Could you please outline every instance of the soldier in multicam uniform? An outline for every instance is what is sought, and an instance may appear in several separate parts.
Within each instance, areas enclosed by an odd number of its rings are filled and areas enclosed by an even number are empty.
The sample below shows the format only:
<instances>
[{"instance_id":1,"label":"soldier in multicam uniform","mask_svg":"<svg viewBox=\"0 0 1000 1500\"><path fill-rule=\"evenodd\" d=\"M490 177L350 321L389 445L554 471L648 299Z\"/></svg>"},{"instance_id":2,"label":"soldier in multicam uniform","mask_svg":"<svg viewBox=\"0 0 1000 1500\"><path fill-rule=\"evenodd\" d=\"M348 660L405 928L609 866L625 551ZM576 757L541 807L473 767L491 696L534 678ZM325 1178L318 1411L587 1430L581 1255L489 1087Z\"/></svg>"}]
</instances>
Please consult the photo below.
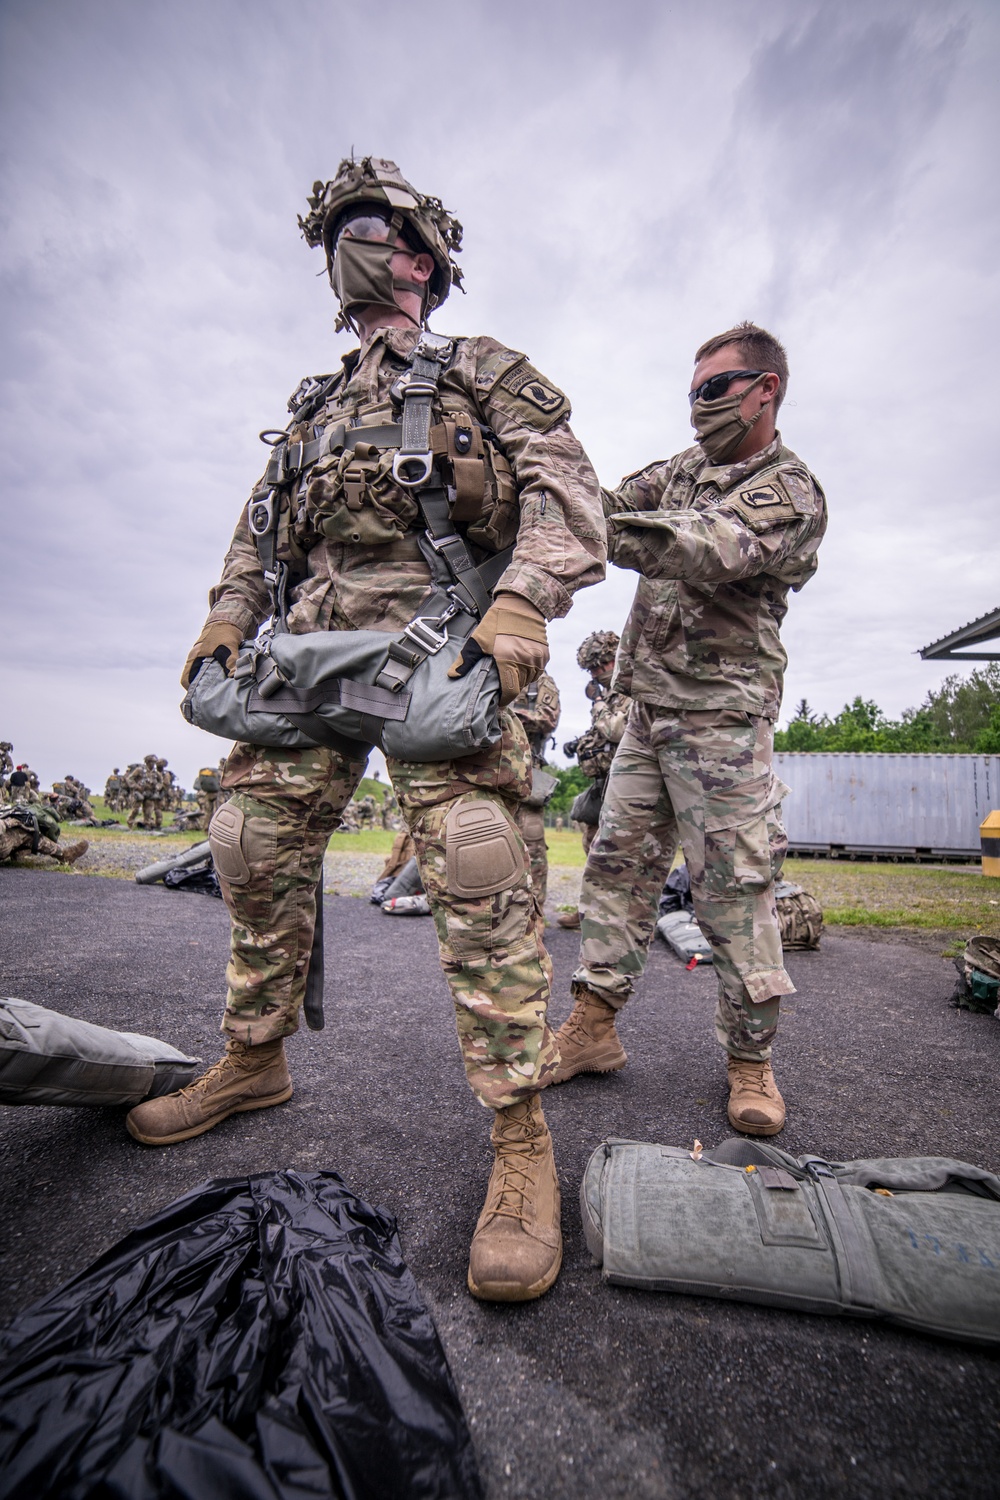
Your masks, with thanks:
<instances>
[{"instance_id":1,"label":"soldier in multicam uniform","mask_svg":"<svg viewBox=\"0 0 1000 1500\"><path fill-rule=\"evenodd\" d=\"M128 820L128 827L133 829L140 816L145 829L162 828L162 781L156 757L150 754L145 756L143 766L138 771L132 785L133 800Z\"/></svg>"},{"instance_id":2,"label":"soldier in multicam uniform","mask_svg":"<svg viewBox=\"0 0 1000 1500\"><path fill-rule=\"evenodd\" d=\"M104 791L104 798L105 804L109 811L113 813L120 811L123 784L120 769L115 767L107 779Z\"/></svg>"},{"instance_id":3,"label":"soldier in multicam uniform","mask_svg":"<svg viewBox=\"0 0 1000 1500\"><path fill-rule=\"evenodd\" d=\"M381 811L381 822L383 830L390 831L398 831L402 825L398 817L399 807L397 800L391 791L387 790L384 796Z\"/></svg>"},{"instance_id":4,"label":"soldier in multicam uniform","mask_svg":"<svg viewBox=\"0 0 1000 1500\"><path fill-rule=\"evenodd\" d=\"M560 716L560 699L555 680L544 671L534 683L530 684L510 706L525 730L531 750L533 769L544 772L546 741L555 732ZM532 796L518 806L516 819L529 856L534 897L540 911L544 913L548 871L544 816L545 798L533 791Z\"/></svg>"},{"instance_id":5,"label":"soldier in multicam uniform","mask_svg":"<svg viewBox=\"0 0 1000 1500\"><path fill-rule=\"evenodd\" d=\"M392 477L400 439L390 435L415 358L438 367L432 395L437 484L451 489L449 523L478 563L516 544L487 609L452 670L465 671L486 654L495 659L506 705L537 677L548 657L544 621L568 613L574 591L603 578L606 546L599 485L568 423L569 402L520 355L487 337L445 339L421 331L429 313L444 300L454 276L462 229L437 200L421 196L383 159L343 162L335 180L316 184L303 230L310 244L323 244L343 323L356 328L362 342L335 375L303 383L293 399L288 441L255 494L277 496L278 515L292 518L278 534L275 594L290 563L297 569L286 620L291 631L402 629L416 616L440 567L413 496ZM493 1114L494 1168L470 1254L469 1287L476 1296L525 1301L550 1287L561 1264L558 1180L538 1093L554 1074L559 1055L546 1019L551 972L515 812L531 785L531 755L521 723L508 711L501 713L502 741L492 749L445 763L389 763L389 775L414 841L456 1010L460 1045L470 1085ZM282 1103L292 1092L282 1041L297 1028L313 937L315 888L327 840L365 772L366 755L324 748L281 750L236 744L223 779L231 800L212 820L213 853L233 922L224 1059L189 1090L139 1105L128 1117L131 1133L151 1145L199 1135L232 1112ZM230 666L242 642L274 608L244 510L206 624L183 672L186 686L208 657ZM357 428L368 426L373 439L359 442Z\"/></svg>"},{"instance_id":6,"label":"soldier in multicam uniform","mask_svg":"<svg viewBox=\"0 0 1000 1500\"><path fill-rule=\"evenodd\" d=\"M367 794L355 804L360 828L369 830L374 829L377 811L377 802L372 794Z\"/></svg>"},{"instance_id":7,"label":"soldier in multicam uniform","mask_svg":"<svg viewBox=\"0 0 1000 1500\"><path fill-rule=\"evenodd\" d=\"M30 769L26 763L22 763L11 773L8 784L8 795L11 803L23 803L27 805L36 805L40 803L39 780L37 774Z\"/></svg>"},{"instance_id":8,"label":"soldier in multicam uniform","mask_svg":"<svg viewBox=\"0 0 1000 1500\"><path fill-rule=\"evenodd\" d=\"M58 843L60 832L58 818L50 809L19 801L0 810L0 864L9 862L16 863L22 853L44 854L66 864L74 863L90 848L87 840L80 840L68 845Z\"/></svg>"},{"instance_id":9,"label":"soldier in multicam uniform","mask_svg":"<svg viewBox=\"0 0 1000 1500\"><path fill-rule=\"evenodd\" d=\"M690 397L697 446L626 478L605 500L611 558L642 575L619 652L615 684L635 700L612 766L598 833L588 859L583 883L581 964L574 977L574 1010L560 1032L560 1082L582 1071L612 1071L627 1061L614 1024L644 967L661 889L679 843L684 849L697 921L712 947L719 991L715 1032L728 1057L730 1124L751 1135L776 1135L786 1114L769 1062L781 996L795 992L784 966L773 890L788 846L779 813L786 789L772 770L773 727L779 711L786 656L779 637L789 589L799 590L814 573L827 520L824 493L808 469L782 442L774 421L788 382L786 352L772 336L748 323L708 341L698 352Z\"/></svg>"},{"instance_id":10,"label":"soldier in multicam uniform","mask_svg":"<svg viewBox=\"0 0 1000 1500\"><path fill-rule=\"evenodd\" d=\"M624 733L629 707L628 695L610 689L620 637L613 631L596 631L584 639L577 651L577 664L591 675L585 691L591 703L591 727L581 736L563 746L564 754L576 757L580 768L594 784L588 799L594 809L594 816L582 820L584 852L588 854L597 832L600 804L615 751ZM581 922L579 908L557 916L558 926L577 931Z\"/></svg>"},{"instance_id":11,"label":"soldier in multicam uniform","mask_svg":"<svg viewBox=\"0 0 1000 1500\"><path fill-rule=\"evenodd\" d=\"M214 765L200 768L194 784L200 815L200 826L207 831L210 822L219 804L221 795L221 776L219 771Z\"/></svg>"},{"instance_id":12,"label":"soldier in multicam uniform","mask_svg":"<svg viewBox=\"0 0 1000 1500\"><path fill-rule=\"evenodd\" d=\"M12 755L13 746L12 742L0 741L0 805L8 800L8 789L7 778L14 769L14 763Z\"/></svg>"}]
</instances>

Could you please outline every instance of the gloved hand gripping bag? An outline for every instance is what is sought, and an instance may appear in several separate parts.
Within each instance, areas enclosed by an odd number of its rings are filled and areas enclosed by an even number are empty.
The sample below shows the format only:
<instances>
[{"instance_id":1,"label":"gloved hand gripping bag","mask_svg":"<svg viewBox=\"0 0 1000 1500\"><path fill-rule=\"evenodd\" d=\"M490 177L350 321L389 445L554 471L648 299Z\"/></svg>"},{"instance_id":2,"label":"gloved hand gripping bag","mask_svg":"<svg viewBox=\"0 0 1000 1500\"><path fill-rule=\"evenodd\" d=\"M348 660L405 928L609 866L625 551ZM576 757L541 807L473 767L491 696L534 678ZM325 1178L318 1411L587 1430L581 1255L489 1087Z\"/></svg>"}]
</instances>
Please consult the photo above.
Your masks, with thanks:
<instances>
[{"instance_id":1,"label":"gloved hand gripping bag","mask_svg":"<svg viewBox=\"0 0 1000 1500\"><path fill-rule=\"evenodd\" d=\"M228 1500L394 1500L482 1500L469 1432L436 1329L402 1257L393 1219L352 1195L335 1172L287 1172L205 1182L123 1239L81 1274L20 1315L0 1337L0 1495L6 1500L175 1500L179 1497L224 1497Z\"/></svg>"}]
</instances>

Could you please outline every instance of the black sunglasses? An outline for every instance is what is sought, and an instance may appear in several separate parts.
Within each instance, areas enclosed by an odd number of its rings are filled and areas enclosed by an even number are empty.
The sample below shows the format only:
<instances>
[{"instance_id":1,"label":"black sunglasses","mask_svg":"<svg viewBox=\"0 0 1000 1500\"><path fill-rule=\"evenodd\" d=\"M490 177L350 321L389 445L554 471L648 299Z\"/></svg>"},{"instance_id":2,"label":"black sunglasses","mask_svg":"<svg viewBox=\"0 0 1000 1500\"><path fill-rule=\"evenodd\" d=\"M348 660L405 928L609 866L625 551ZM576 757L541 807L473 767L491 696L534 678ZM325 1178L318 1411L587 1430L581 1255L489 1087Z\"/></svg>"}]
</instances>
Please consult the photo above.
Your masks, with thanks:
<instances>
[{"instance_id":1,"label":"black sunglasses","mask_svg":"<svg viewBox=\"0 0 1000 1500\"><path fill-rule=\"evenodd\" d=\"M764 373L763 371L742 369L730 371L718 374L704 381L700 386L689 392L689 402L692 408L697 399L716 400L726 395L733 380L744 378L754 378Z\"/></svg>"}]
</instances>

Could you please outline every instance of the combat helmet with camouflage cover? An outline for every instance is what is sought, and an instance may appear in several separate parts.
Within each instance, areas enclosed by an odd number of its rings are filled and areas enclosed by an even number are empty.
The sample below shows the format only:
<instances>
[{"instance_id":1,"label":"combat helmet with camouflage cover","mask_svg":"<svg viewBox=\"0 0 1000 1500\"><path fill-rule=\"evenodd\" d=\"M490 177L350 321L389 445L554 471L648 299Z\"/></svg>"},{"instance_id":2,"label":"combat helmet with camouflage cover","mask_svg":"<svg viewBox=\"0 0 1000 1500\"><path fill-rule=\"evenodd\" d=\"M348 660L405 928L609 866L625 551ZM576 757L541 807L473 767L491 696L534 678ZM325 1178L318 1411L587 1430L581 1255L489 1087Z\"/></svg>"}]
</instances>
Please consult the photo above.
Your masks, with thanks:
<instances>
[{"instance_id":1,"label":"combat helmet with camouflage cover","mask_svg":"<svg viewBox=\"0 0 1000 1500\"><path fill-rule=\"evenodd\" d=\"M423 295L422 321L446 299L453 283L460 286L462 273L453 256L462 246L462 225L444 207L440 199L419 193L402 175L394 161L370 156L357 161L352 157L343 159L333 180L314 182L308 214L297 221L309 246L324 246L331 285L337 290L334 275L334 259L338 233L345 220L368 207L388 225L388 244L394 245L401 233L427 251L435 263L430 282L423 286L395 283ZM343 306L336 325L338 329L351 325Z\"/></svg>"},{"instance_id":2,"label":"combat helmet with camouflage cover","mask_svg":"<svg viewBox=\"0 0 1000 1500\"><path fill-rule=\"evenodd\" d=\"M582 669L590 671L604 663L614 660L620 641L619 635L612 630L593 632L583 640L577 652L577 662Z\"/></svg>"}]
</instances>

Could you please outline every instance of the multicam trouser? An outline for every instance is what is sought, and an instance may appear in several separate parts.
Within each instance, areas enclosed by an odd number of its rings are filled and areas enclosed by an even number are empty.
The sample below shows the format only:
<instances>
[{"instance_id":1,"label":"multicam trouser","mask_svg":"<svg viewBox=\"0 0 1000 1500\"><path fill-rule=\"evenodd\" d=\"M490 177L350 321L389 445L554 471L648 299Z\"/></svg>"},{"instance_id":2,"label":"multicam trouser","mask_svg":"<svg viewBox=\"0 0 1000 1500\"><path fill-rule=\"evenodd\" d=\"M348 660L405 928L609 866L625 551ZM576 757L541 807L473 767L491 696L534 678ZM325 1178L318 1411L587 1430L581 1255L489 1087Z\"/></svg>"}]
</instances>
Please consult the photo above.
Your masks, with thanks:
<instances>
[{"instance_id":1,"label":"multicam trouser","mask_svg":"<svg viewBox=\"0 0 1000 1500\"><path fill-rule=\"evenodd\" d=\"M543 915L547 894L547 883L548 867L544 817L542 809L538 807L531 807L522 803L517 806L516 821L528 853L533 891L539 910Z\"/></svg>"},{"instance_id":2,"label":"multicam trouser","mask_svg":"<svg viewBox=\"0 0 1000 1500\"><path fill-rule=\"evenodd\" d=\"M504 713L502 743L492 751L452 762L421 764L388 761L390 779L415 845L423 882L436 925L442 966L454 999L460 1047L470 1085L483 1104L497 1110L533 1093L548 1082L558 1062L558 1050L545 1018L552 976L523 841L516 827L516 809L531 787L530 753L524 730L512 714ZM332 749L280 750L238 744L230 756L222 782L231 799L216 814L211 834L217 870L233 924L224 1031L253 1045L296 1031L313 938L316 886L328 840L366 767ZM485 831L495 833L498 854L496 879L490 880L476 863ZM476 881L494 888L477 896Z\"/></svg>"},{"instance_id":3,"label":"multicam trouser","mask_svg":"<svg viewBox=\"0 0 1000 1500\"><path fill-rule=\"evenodd\" d=\"M162 826L162 804L160 800L152 797L140 797L134 803L128 819L128 828L134 828L136 821L141 820L146 829L153 827L159 830Z\"/></svg>"},{"instance_id":4,"label":"multicam trouser","mask_svg":"<svg viewBox=\"0 0 1000 1500\"><path fill-rule=\"evenodd\" d=\"M220 802L220 791L205 791L199 789L196 793L202 829L207 829L212 818Z\"/></svg>"},{"instance_id":5,"label":"multicam trouser","mask_svg":"<svg viewBox=\"0 0 1000 1500\"><path fill-rule=\"evenodd\" d=\"M598 833L588 856L581 897L582 933L581 963L573 982L590 986L616 1007L624 1005L644 968L663 883L680 842L687 862L696 917L712 948L719 989L715 1026L720 1044L734 1057L757 1061L768 1058L776 1029L780 995L795 993L784 967L773 889L788 847L778 806L787 789L772 772L773 724L740 711L676 712L635 703L611 770Z\"/></svg>"},{"instance_id":6,"label":"multicam trouser","mask_svg":"<svg viewBox=\"0 0 1000 1500\"><path fill-rule=\"evenodd\" d=\"M11 821L4 821L0 827L0 864L13 860L22 852L32 852L33 836L29 830ZM62 861L62 852L56 842L42 835L38 842L37 852Z\"/></svg>"}]
</instances>

